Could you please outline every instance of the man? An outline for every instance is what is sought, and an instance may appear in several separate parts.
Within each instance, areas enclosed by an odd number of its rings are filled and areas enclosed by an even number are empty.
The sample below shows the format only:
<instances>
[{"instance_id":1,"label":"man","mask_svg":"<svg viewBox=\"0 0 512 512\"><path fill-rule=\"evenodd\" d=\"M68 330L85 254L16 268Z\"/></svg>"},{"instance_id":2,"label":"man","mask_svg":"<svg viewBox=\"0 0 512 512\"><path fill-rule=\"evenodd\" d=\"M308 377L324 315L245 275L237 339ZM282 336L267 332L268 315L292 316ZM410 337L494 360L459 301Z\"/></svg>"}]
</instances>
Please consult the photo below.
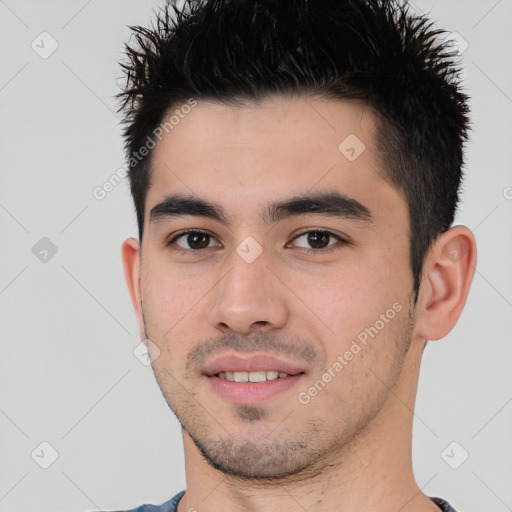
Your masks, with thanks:
<instances>
[{"instance_id":1,"label":"man","mask_svg":"<svg viewBox=\"0 0 512 512\"><path fill-rule=\"evenodd\" d=\"M447 36L394 0L206 0L160 11L154 28L133 27L135 41L127 47L126 86L121 96L131 185L139 226L139 240L130 238L122 245L125 274L140 328L161 392L183 427L187 489L161 506L141 506L137 511L342 511L400 512L454 511L447 501L425 495L414 480L411 458L411 433L420 362L426 341L441 339L453 328L466 301L476 264L475 239L468 228L452 225L457 204L468 124L467 98L461 91L452 54L442 42Z\"/></svg>"}]
</instances>

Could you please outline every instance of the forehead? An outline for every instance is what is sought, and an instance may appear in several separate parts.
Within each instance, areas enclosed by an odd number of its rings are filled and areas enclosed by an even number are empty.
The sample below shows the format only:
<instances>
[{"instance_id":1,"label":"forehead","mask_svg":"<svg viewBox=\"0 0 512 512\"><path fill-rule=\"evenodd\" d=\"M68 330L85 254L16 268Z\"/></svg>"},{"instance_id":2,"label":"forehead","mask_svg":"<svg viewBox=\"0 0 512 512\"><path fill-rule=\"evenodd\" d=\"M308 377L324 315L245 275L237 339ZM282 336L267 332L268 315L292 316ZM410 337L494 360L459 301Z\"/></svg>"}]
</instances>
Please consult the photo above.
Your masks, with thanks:
<instances>
[{"instance_id":1,"label":"forehead","mask_svg":"<svg viewBox=\"0 0 512 512\"><path fill-rule=\"evenodd\" d=\"M314 161L326 150L335 162L340 155L339 144L352 134L349 141L357 142L356 136L367 147L373 145L374 114L360 102L350 101L336 101L320 98L311 98L272 96L260 102L245 102L237 106L201 101L179 118L175 115L172 120L177 124L171 126L155 150L155 159L170 157L169 150L178 158L184 157L189 161L207 156L217 161L228 147L233 152L238 149L246 154L252 150L257 154L261 148L271 149L275 155L260 154L261 158L282 155L286 155L287 160ZM356 149L361 150L362 146L359 142ZM353 158L349 152L345 155Z\"/></svg>"},{"instance_id":2,"label":"forehead","mask_svg":"<svg viewBox=\"0 0 512 512\"><path fill-rule=\"evenodd\" d=\"M320 189L337 190L343 194L371 204L376 208L390 200L401 202L402 212L405 204L399 193L381 177L383 169L374 146L374 134L376 119L371 111L359 102L333 100L321 98L271 97L259 103L248 103L236 106L201 101L181 115L176 123L165 133L154 149L151 176L146 205L146 217L149 210L168 195L175 193L194 195L217 202L228 202L239 215L240 211L248 213L250 205L260 208L262 204ZM174 107L171 113L180 108Z\"/></svg>"}]
</instances>

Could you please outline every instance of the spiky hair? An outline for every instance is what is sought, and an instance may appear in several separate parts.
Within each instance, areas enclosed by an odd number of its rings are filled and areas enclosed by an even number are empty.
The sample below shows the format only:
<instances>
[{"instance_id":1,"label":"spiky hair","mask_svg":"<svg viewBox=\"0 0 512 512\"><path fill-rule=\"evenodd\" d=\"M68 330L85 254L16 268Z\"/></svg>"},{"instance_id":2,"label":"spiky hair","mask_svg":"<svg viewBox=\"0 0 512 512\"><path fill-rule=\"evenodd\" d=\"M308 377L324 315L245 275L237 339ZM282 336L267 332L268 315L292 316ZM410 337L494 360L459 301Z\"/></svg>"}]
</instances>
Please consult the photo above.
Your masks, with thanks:
<instances>
[{"instance_id":1,"label":"spiky hair","mask_svg":"<svg viewBox=\"0 0 512 512\"><path fill-rule=\"evenodd\" d=\"M270 95L311 95L339 100L360 99L370 106L378 121L376 146L384 166L383 174L403 195L408 205L410 220L410 259L416 296L419 289L423 259L433 240L451 226L456 212L463 165L463 150L469 126L467 96L461 91L460 66L448 33L436 27L435 23L398 0L188 0L179 8L171 2L155 13L156 22L150 27L131 27L133 37L126 46L126 59L122 64L126 84L118 96L124 117L125 147L130 164L129 174L141 239L143 234L145 200L150 181L152 152L136 163L131 156L143 146L169 110L192 98L241 105L248 101L259 101Z\"/></svg>"}]
</instances>

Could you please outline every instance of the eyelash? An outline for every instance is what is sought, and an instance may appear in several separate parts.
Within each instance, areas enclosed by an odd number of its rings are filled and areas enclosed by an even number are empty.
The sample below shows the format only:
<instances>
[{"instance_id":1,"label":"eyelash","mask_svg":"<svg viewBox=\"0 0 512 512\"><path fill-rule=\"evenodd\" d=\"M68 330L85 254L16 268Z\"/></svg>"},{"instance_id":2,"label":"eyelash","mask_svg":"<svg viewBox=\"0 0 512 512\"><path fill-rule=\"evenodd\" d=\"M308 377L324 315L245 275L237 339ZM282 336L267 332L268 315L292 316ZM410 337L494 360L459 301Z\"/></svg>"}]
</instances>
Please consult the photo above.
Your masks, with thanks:
<instances>
[{"instance_id":1,"label":"eyelash","mask_svg":"<svg viewBox=\"0 0 512 512\"><path fill-rule=\"evenodd\" d=\"M296 235L292 240L295 240L310 233L324 234L334 238L339 242L341 242L341 246L349 245L350 242L342 237L328 230L310 229ZM192 234L199 234L207 236L215 240L214 236L202 230L190 229L178 233L169 240L166 245L170 246L182 237ZM302 248L306 254L318 254L322 252L324 253L329 251L337 244L329 244L327 247L319 249L306 249ZM184 249L180 247L180 250L187 254L198 253L210 247L208 247L201 249Z\"/></svg>"}]
</instances>

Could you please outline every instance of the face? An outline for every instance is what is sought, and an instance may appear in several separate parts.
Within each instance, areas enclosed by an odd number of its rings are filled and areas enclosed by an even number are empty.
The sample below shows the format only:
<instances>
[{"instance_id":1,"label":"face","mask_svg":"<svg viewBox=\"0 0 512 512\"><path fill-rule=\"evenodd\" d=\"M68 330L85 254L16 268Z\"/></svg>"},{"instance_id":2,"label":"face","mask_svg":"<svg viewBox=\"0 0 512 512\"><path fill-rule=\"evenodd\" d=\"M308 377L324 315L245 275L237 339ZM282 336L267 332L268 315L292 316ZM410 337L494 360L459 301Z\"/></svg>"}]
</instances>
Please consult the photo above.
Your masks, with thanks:
<instances>
[{"instance_id":1,"label":"face","mask_svg":"<svg viewBox=\"0 0 512 512\"><path fill-rule=\"evenodd\" d=\"M140 270L141 324L154 356L153 369L164 396L193 442L211 465L229 474L255 478L276 477L316 470L331 459L339 458L353 437L381 412L397 379L411 338L413 312L411 308L412 277L409 265L408 209L402 195L383 178L383 168L374 146L375 118L369 110L356 102L275 97L260 103L237 107L200 102L156 145L146 206Z\"/></svg>"}]
</instances>

